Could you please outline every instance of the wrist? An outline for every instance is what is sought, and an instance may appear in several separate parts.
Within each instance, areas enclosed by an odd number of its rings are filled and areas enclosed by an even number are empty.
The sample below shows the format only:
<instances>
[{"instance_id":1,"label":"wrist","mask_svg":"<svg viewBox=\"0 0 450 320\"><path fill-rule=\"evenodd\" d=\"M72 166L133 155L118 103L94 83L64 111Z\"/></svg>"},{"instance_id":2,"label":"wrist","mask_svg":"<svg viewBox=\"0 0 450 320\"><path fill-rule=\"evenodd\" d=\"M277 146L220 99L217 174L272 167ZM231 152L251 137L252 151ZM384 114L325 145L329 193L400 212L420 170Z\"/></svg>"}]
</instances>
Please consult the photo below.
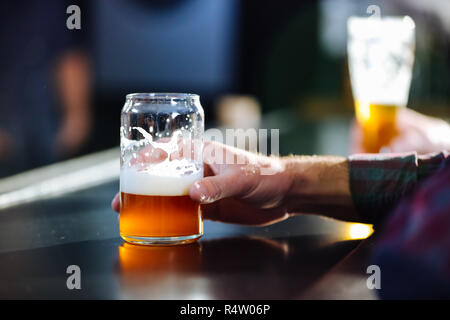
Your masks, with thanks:
<instances>
[{"instance_id":1,"label":"wrist","mask_svg":"<svg viewBox=\"0 0 450 320\"><path fill-rule=\"evenodd\" d=\"M288 178L292 183L290 191L290 195L315 196L333 195L346 196L350 196L348 165L347 159L342 157L326 156L301 156L297 157L291 157L283 158L285 173Z\"/></svg>"},{"instance_id":2,"label":"wrist","mask_svg":"<svg viewBox=\"0 0 450 320\"><path fill-rule=\"evenodd\" d=\"M321 213L328 216L348 220L356 220L350 190L348 162L346 158L341 157L321 156L300 156L283 158L286 179L288 179L290 186L285 199L287 209L289 213ZM342 210L347 212L342 214Z\"/></svg>"}]
</instances>

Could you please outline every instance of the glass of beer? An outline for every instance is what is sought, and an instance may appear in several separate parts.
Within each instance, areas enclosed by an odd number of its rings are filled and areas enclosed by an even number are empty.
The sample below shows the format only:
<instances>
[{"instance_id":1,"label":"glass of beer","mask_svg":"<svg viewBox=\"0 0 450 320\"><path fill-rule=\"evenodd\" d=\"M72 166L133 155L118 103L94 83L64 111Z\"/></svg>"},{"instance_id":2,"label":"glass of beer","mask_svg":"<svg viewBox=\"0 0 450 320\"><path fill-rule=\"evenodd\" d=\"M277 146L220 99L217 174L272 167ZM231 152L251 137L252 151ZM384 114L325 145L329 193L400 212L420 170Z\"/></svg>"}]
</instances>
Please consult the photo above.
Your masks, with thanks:
<instances>
[{"instance_id":1,"label":"glass of beer","mask_svg":"<svg viewBox=\"0 0 450 320\"><path fill-rule=\"evenodd\" d=\"M174 93L135 93L126 96L126 101L121 114L121 156L120 189L121 198L120 209L120 235L127 242L138 244L177 244L193 242L202 237L203 229L201 206L189 198L189 189L192 183L203 177L202 142L204 127L204 114L198 95Z\"/></svg>"},{"instance_id":2,"label":"glass of beer","mask_svg":"<svg viewBox=\"0 0 450 320\"><path fill-rule=\"evenodd\" d=\"M362 141L364 151L370 153L389 152L388 144L399 134L396 119L400 108L406 107L408 98L414 60L415 42L415 23L409 16L403 17L370 17L366 18L360 17L350 17L347 24L348 30L348 57L350 76L355 106L356 118L362 129L363 136Z\"/></svg>"}]
</instances>

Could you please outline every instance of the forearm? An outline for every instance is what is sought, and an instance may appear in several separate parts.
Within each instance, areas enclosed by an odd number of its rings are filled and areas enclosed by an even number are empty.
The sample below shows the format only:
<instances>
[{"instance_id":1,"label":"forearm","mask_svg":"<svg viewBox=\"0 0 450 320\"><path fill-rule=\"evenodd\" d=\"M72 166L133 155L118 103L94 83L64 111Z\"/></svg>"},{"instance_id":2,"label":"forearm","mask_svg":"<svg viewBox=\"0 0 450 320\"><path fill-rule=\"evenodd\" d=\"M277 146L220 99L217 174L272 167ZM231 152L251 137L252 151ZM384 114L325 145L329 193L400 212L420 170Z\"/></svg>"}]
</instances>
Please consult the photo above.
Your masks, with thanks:
<instances>
[{"instance_id":1,"label":"forearm","mask_svg":"<svg viewBox=\"0 0 450 320\"><path fill-rule=\"evenodd\" d=\"M288 212L293 214L300 213L307 213L320 214L332 218L348 221L361 221L353 204L350 188L348 159L342 157L322 156L301 156L299 157L289 157L281 159L285 165L285 177L291 181L291 185L288 194L286 195L285 202Z\"/></svg>"},{"instance_id":2,"label":"forearm","mask_svg":"<svg viewBox=\"0 0 450 320\"><path fill-rule=\"evenodd\" d=\"M289 213L315 213L342 220L364 222L378 225L382 223L399 201L412 192L418 183L426 179L440 170L450 165L450 158L448 152L419 156L415 152L400 154L371 154L353 155L348 158L321 156L283 158L285 179L290 180L290 187L285 198L285 204Z\"/></svg>"}]
</instances>

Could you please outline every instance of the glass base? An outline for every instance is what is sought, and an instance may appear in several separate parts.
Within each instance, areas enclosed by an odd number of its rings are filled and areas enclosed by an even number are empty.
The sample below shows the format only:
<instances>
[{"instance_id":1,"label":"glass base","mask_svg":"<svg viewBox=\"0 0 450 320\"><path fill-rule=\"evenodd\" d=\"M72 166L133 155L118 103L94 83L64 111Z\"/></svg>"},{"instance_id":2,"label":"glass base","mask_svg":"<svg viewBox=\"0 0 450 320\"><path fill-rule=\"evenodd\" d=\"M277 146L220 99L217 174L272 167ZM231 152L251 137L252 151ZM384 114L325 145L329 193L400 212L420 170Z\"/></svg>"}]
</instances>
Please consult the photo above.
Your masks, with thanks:
<instances>
[{"instance_id":1,"label":"glass base","mask_svg":"<svg viewBox=\"0 0 450 320\"><path fill-rule=\"evenodd\" d=\"M202 235L202 233L199 234L186 236L166 237L145 237L131 236L120 234L120 235L124 241L134 244L143 245L173 245L186 244L194 242L198 240Z\"/></svg>"}]
</instances>

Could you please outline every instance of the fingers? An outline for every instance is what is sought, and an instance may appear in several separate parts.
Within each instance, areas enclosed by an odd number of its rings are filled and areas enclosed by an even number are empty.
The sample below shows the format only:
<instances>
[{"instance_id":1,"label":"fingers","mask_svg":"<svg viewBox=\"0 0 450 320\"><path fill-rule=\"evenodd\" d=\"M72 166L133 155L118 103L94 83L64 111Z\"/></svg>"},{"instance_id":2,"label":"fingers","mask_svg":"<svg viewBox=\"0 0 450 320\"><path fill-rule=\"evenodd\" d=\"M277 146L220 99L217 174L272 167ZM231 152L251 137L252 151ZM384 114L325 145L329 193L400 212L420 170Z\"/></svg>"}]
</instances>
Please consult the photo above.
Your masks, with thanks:
<instances>
[{"instance_id":1,"label":"fingers","mask_svg":"<svg viewBox=\"0 0 450 320\"><path fill-rule=\"evenodd\" d=\"M349 150L351 154L362 153L364 152L363 143L363 134L361 126L358 123L355 119L353 119L351 124L350 131L350 150Z\"/></svg>"},{"instance_id":2,"label":"fingers","mask_svg":"<svg viewBox=\"0 0 450 320\"><path fill-rule=\"evenodd\" d=\"M164 161L168 156L167 152L160 148L156 148L151 145L148 145L140 150L140 151L135 153L130 161L131 166L132 165L139 165L144 166L150 164L155 164Z\"/></svg>"},{"instance_id":3,"label":"fingers","mask_svg":"<svg viewBox=\"0 0 450 320\"><path fill-rule=\"evenodd\" d=\"M235 165L241 165L249 163L251 157L254 158L254 155L244 150L240 149L217 142L213 141L205 141L203 151L203 160L204 164L208 165L211 169L214 174L219 174L225 170L229 167Z\"/></svg>"},{"instance_id":4,"label":"fingers","mask_svg":"<svg viewBox=\"0 0 450 320\"><path fill-rule=\"evenodd\" d=\"M181 138L177 140L177 145L173 151L174 146L169 144L172 142L169 138L160 138L158 141L146 146L133 154L133 157L130 161L130 165L146 166L150 164L156 164L168 159L169 161L185 159L201 161L201 157L202 145L200 140L183 139Z\"/></svg>"},{"instance_id":5,"label":"fingers","mask_svg":"<svg viewBox=\"0 0 450 320\"><path fill-rule=\"evenodd\" d=\"M201 140L193 139L179 138L177 142L177 149L170 154L170 161L177 160L185 159L192 160L202 161L201 157L203 145Z\"/></svg>"},{"instance_id":6,"label":"fingers","mask_svg":"<svg viewBox=\"0 0 450 320\"><path fill-rule=\"evenodd\" d=\"M247 179L239 179L236 174L228 173L216 176L211 176L203 178L191 185L190 190L190 195L193 200L205 204L214 202L227 197L242 197L249 192L250 188Z\"/></svg>"},{"instance_id":7,"label":"fingers","mask_svg":"<svg viewBox=\"0 0 450 320\"><path fill-rule=\"evenodd\" d=\"M113 199L111 203L111 206L113 210L119 213L120 211L120 195L118 192Z\"/></svg>"},{"instance_id":8,"label":"fingers","mask_svg":"<svg viewBox=\"0 0 450 320\"><path fill-rule=\"evenodd\" d=\"M439 149L425 137L421 133L416 131L411 130L404 133L392 140L390 144L390 149L391 147L392 152L410 152L415 151L420 154L431 153L429 152L439 151Z\"/></svg>"}]
</instances>

